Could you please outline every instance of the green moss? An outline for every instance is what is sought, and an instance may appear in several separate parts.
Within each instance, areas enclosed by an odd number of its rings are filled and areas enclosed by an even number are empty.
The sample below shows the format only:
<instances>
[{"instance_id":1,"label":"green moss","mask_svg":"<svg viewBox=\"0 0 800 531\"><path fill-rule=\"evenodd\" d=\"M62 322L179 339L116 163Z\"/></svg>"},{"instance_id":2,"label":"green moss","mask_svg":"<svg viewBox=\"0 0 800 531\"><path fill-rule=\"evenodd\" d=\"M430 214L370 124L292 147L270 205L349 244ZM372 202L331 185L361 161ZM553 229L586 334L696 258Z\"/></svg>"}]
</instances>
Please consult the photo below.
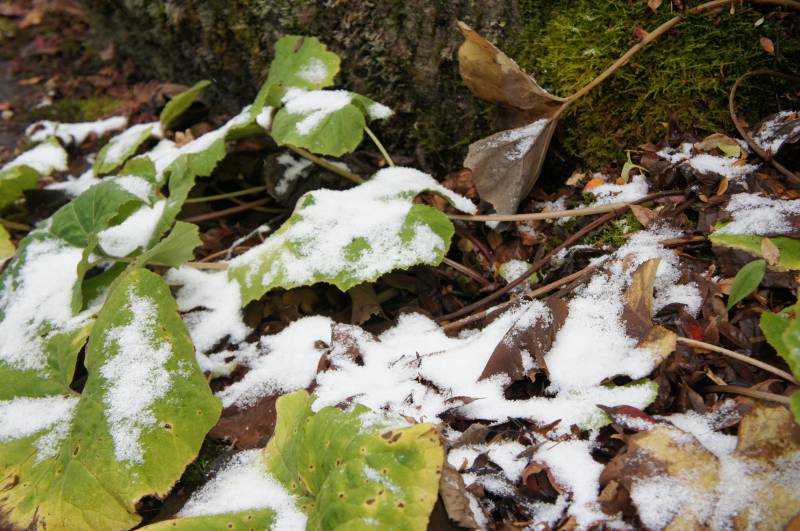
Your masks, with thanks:
<instances>
[{"instance_id":1,"label":"green moss","mask_svg":"<svg viewBox=\"0 0 800 531\"><path fill-rule=\"evenodd\" d=\"M64 99L55 101L52 105L31 110L27 115L28 120L40 120L44 119L65 122L93 121L103 117L113 112L122 104L122 100L107 96L99 96L83 99Z\"/></svg>"},{"instance_id":2,"label":"green moss","mask_svg":"<svg viewBox=\"0 0 800 531\"><path fill-rule=\"evenodd\" d=\"M600 232L595 235L585 238L584 243L588 245L597 245L595 246L610 245L616 247L622 246L627 240L626 236L643 228L641 224L635 217L632 212L628 211L622 216L615 220Z\"/></svg>"},{"instance_id":3,"label":"green moss","mask_svg":"<svg viewBox=\"0 0 800 531\"><path fill-rule=\"evenodd\" d=\"M674 30L660 38L573 107L566 115L564 145L568 153L581 159L588 167L599 168L614 161L620 164L625 160L624 149L664 139L667 121L673 120L682 131L693 127L701 135L716 132L734 132L727 106L727 96L735 78L755 68L790 70L800 56L800 39L792 18L766 17L762 25L754 25L765 14L756 10L738 8L733 16L727 9L714 14L690 15ZM634 31L639 27L650 31L673 16L665 4L654 14L641 2L622 0L599 2L592 0L527 0L525 9L526 25L516 50L510 50L523 68L532 73L540 83L559 95L567 95L579 89L610 65L633 44ZM774 108L765 109L775 98L743 93L739 106L756 112L774 112ZM758 38L763 35L775 42L775 55L769 55L760 46Z\"/></svg>"},{"instance_id":4,"label":"green moss","mask_svg":"<svg viewBox=\"0 0 800 531\"><path fill-rule=\"evenodd\" d=\"M12 37L17 33L17 29L15 24L9 19L5 17L0 17L0 42L8 38Z\"/></svg>"}]
</instances>

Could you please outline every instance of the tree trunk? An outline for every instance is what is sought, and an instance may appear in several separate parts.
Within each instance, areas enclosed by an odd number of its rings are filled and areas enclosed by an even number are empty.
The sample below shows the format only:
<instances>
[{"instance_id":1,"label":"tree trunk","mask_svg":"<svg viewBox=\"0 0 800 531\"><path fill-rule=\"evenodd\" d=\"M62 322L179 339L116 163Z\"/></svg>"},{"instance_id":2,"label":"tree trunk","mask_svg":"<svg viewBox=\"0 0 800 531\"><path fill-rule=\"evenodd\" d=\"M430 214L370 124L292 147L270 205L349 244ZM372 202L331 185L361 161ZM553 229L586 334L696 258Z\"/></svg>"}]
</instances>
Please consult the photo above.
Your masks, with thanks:
<instances>
[{"instance_id":1,"label":"tree trunk","mask_svg":"<svg viewBox=\"0 0 800 531\"><path fill-rule=\"evenodd\" d=\"M156 78L189 84L205 77L214 80L213 99L231 110L251 101L270 64L274 41L286 34L315 35L343 58L338 84L391 106L398 115L382 133L394 149L407 153L421 145L429 153L460 147L462 152L467 142L486 133L481 111L485 107L467 92L458 78L456 54L461 38L455 25L456 19L463 19L499 43L510 42L518 32L518 2L511 0L179 0L85 0L85 4L99 37L116 41L118 53L151 70ZM435 166L456 161L432 160Z\"/></svg>"}]
</instances>

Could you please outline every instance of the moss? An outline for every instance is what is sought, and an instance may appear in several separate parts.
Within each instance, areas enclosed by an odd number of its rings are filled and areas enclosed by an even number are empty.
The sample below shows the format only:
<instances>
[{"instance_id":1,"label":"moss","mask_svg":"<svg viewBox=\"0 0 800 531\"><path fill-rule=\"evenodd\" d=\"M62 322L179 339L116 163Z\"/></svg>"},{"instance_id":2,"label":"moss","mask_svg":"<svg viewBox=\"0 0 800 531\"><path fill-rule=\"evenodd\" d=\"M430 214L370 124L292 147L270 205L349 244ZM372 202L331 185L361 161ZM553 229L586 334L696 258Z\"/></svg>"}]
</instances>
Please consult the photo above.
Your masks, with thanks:
<instances>
[{"instance_id":1,"label":"moss","mask_svg":"<svg viewBox=\"0 0 800 531\"><path fill-rule=\"evenodd\" d=\"M17 29L15 24L9 19L5 17L0 16L0 42L8 38L12 37L17 33Z\"/></svg>"},{"instance_id":2,"label":"moss","mask_svg":"<svg viewBox=\"0 0 800 531\"><path fill-rule=\"evenodd\" d=\"M44 119L65 122L93 121L108 115L114 111L122 104L122 100L107 96L99 96L83 99L64 99L55 101L52 105L31 110L27 115L27 120L40 120Z\"/></svg>"},{"instance_id":3,"label":"moss","mask_svg":"<svg viewBox=\"0 0 800 531\"><path fill-rule=\"evenodd\" d=\"M584 239L584 244L597 246L608 245L616 247L622 246L627 240L626 236L643 228L641 224L635 217L632 212L628 211L622 216L615 220L600 232Z\"/></svg>"},{"instance_id":4,"label":"moss","mask_svg":"<svg viewBox=\"0 0 800 531\"><path fill-rule=\"evenodd\" d=\"M672 121L680 130L695 129L699 135L722 131L732 133L733 129L727 106L727 98L730 88L737 77L754 68L790 70L800 56L800 41L793 17L768 16L758 27L754 24L765 14L756 10L738 8L734 15L727 10L713 14L688 16L678 27L659 39L573 107L565 117L564 147L569 154L577 157L589 167L598 168L615 161L620 165L625 159L624 151L646 142L664 140L667 122ZM545 86L558 95L568 95L586 84L634 44L633 35L637 28L652 30L672 16L666 2L655 15L641 2L622 0L599 2L592 0L525 0L526 26L513 53L519 63ZM774 112L774 108L763 108L775 99L744 94L739 105L760 113ZM769 55L760 46L758 38L763 35L775 42L775 55Z\"/></svg>"}]
</instances>

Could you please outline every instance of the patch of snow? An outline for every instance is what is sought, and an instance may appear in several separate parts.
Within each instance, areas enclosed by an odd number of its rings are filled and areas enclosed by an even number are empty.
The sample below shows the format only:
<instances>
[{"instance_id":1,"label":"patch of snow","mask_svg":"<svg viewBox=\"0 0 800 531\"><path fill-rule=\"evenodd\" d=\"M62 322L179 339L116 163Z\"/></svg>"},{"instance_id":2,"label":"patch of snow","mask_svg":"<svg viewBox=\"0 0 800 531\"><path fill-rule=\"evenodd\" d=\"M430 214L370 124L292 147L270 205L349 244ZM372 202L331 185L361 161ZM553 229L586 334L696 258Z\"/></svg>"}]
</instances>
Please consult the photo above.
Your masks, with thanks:
<instances>
[{"instance_id":1,"label":"patch of snow","mask_svg":"<svg viewBox=\"0 0 800 531\"><path fill-rule=\"evenodd\" d=\"M42 175L48 175L53 171L65 171L67 168L67 153L59 144L50 142L44 142L27 151L24 152L17 157L0 168L1 172L15 167L24 165L29 167Z\"/></svg>"},{"instance_id":2,"label":"patch of snow","mask_svg":"<svg viewBox=\"0 0 800 531\"><path fill-rule=\"evenodd\" d=\"M152 183L145 178L133 175L126 175L122 176L113 177L113 182L126 191L140 199L144 202L149 204L152 198L154 191Z\"/></svg>"},{"instance_id":3,"label":"patch of snow","mask_svg":"<svg viewBox=\"0 0 800 531\"><path fill-rule=\"evenodd\" d=\"M329 72L323 61L316 57L312 57L302 66L298 72L299 77L310 83L319 85L327 80Z\"/></svg>"},{"instance_id":4,"label":"patch of snow","mask_svg":"<svg viewBox=\"0 0 800 531\"><path fill-rule=\"evenodd\" d=\"M34 435L44 430L49 430L35 441L37 452L36 462L53 457L57 454L59 444L67 436L69 428L79 396L51 396L34 398L24 397L17 397L11 400L0 401L0 442L16 440Z\"/></svg>"},{"instance_id":5,"label":"patch of snow","mask_svg":"<svg viewBox=\"0 0 800 531\"><path fill-rule=\"evenodd\" d=\"M350 92L342 90L314 90L312 91L289 91L283 99L286 112L290 114L298 114L304 116L303 120L298 121L295 126L297 133L302 136L308 135L317 128L326 117L349 104L353 96Z\"/></svg>"},{"instance_id":6,"label":"patch of snow","mask_svg":"<svg viewBox=\"0 0 800 531\"><path fill-rule=\"evenodd\" d=\"M374 120L379 120L389 118L393 113L392 109L382 104L375 102L370 105L367 109L368 116Z\"/></svg>"},{"instance_id":7,"label":"patch of snow","mask_svg":"<svg viewBox=\"0 0 800 531\"><path fill-rule=\"evenodd\" d=\"M737 234L748 235L787 234L795 231L789 218L800 214L800 200L776 200L754 194L740 193L732 195L724 210L731 214L732 221L716 231L717 234Z\"/></svg>"},{"instance_id":8,"label":"patch of snow","mask_svg":"<svg viewBox=\"0 0 800 531\"><path fill-rule=\"evenodd\" d=\"M273 108L270 106L265 106L259 113L256 117L255 121L259 126L268 131L271 125L272 119L272 114Z\"/></svg>"},{"instance_id":9,"label":"patch of snow","mask_svg":"<svg viewBox=\"0 0 800 531\"><path fill-rule=\"evenodd\" d=\"M753 135L753 138L760 147L769 153L773 154L777 153L786 141L800 132L800 120L796 119L797 112L789 110L775 114L770 120L764 121ZM794 120L788 119L794 115Z\"/></svg>"},{"instance_id":10,"label":"patch of snow","mask_svg":"<svg viewBox=\"0 0 800 531\"><path fill-rule=\"evenodd\" d=\"M105 152L104 163L118 165L124 162L126 154L139 145L145 139L150 137L163 138L163 131L160 122L152 122L134 125L122 133L109 139L107 151Z\"/></svg>"},{"instance_id":11,"label":"patch of snow","mask_svg":"<svg viewBox=\"0 0 800 531\"><path fill-rule=\"evenodd\" d=\"M123 116L113 116L108 118L92 122L70 123L62 123L45 120L33 123L27 128L25 133L33 142L41 142L50 137L55 137L67 144L81 144L89 135L93 134L98 137L110 132L121 129L127 125L127 118Z\"/></svg>"},{"instance_id":12,"label":"patch of snow","mask_svg":"<svg viewBox=\"0 0 800 531\"><path fill-rule=\"evenodd\" d=\"M103 400L113 442L115 456L118 461L139 464L144 462L144 452L140 440L143 432L156 424L156 416L152 409L154 404L165 397L172 384L172 378L165 365L173 354L170 344L159 340L155 333L158 326L157 302L139 295L131 286L128 293L127 309L133 316L128 324L111 328L106 334L104 349L110 355L98 372L105 379Z\"/></svg>"},{"instance_id":13,"label":"patch of snow","mask_svg":"<svg viewBox=\"0 0 800 531\"><path fill-rule=\"evenodd\" d=\"M629 183L620 185L614 184L606 184L600 185L590 190L590 191L596 198L591 206L596 206L617 203L628 203L636 201L646 196L649 190L648 185L644 176L636 174Z\"/></svg>"},{"instance_id":14,"label":"patch of snow","mask_svg":"<svg viewBox=\"0 0 800 531\"><path fill-rule=\"evenodd\" d=\"M93 186L100 183L101 179L97 178L91 168L90 168L77 178L70 176L68 176L66 181L59 182L48 185L45 188L49 190L61 190L69 196L72 197L76 197Z\"/></svg>"},{"instance_id":15,"label":"patch of snow","mask_svg":"<svg viewBox=\"0 0 800 531\"><path fill-rule=\"evenodd\" d=\"M307 518L295 505L295 498L277 481L267 473L265 464L262 460L263 449L244 450L237 454L206 484L192 495L177 515L183 518L216 515L259 509L272 509L275 513L275 519L271 527L272 531L297 531L305 529Z\"/></svg>"},{"instance_id":16,"label":"patch of snow","mask_svg":"<svg viewBox=\"0 0 800 531\"><path fill-rule=\"evenodd\" d=\"M161 218L166 204L166 200L159 200L152 206L144 205L130 215L121 223L99 232L98 237L100 245L108 256L119 257L124 257L141 248L146 248L153 236L157 225Z\"/></svg>"},{"instance_id":17,"label":"patch of snow","mask_svg":"<svg viewBox=\"0 0 800 531\"><path fill-rule=\"evenodd\" d=\"M657 155L673 164L685 163L690 166L693 170L703 174L713 173L727 177L734 182L741 182L743 178L759 169L760 165L747 164L736 158L713 155L706 153L693 154L693 143L683 143L678 149L666 148L658 152Z\"/></svg>"},{"instance_id":18,"label":"patch of snow","mask_svg":"<svg viewBox=\"0 0 800 531\"><path fill-rule=\"evenodd\" d=\"M525 156L548 124L552 120L543 118L525 126L503 132L498 134L487 144L486 148L494 148L506 144L515 143L514 147L506 154L506 158L510 161L516 161Z\"/></svg>"},{"instance_id":19,"label":"patch of snow","mask_svg":"<svg viewBox=\"0 0 800 531\"><path fill-rule=\"evenodd\" d=\"M188 328L197 352L197 358L202 370L213 372L215 364L208 358L208 354L215 345L227 337L233 343L241 343L251 331L242 321L241 298L238 284L228 279L225 271L211 272L188 267L181 267L177 269L169 269L165 280L171 285L180 286L175 297L180 311L184 312L183 319Z\"/></svg>"},{"instance_id":20,"label":"patch of snow","mask_svg":"<svg viewBox=\"0 0 800 531\"><path fill-rule=\"evenodd\" d=\"M291 184L303 175L312 165L311 161L304 159L295 159L290 153L284 153L277 157L277 162L287 168L282 177L275 186L275 192L281 196L287 193Z\"/></svg>"}]
</instances>

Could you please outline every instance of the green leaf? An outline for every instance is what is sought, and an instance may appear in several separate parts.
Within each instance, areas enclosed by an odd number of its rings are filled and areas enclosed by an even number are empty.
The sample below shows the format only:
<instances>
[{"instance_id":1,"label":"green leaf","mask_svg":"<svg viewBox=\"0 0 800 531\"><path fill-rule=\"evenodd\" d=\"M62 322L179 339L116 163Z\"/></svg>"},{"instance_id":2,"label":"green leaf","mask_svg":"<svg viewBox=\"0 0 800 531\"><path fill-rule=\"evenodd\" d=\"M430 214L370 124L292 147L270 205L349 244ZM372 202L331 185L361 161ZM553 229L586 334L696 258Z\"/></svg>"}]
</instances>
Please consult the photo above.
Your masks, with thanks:
<instances>
[{"instance_id":1,"label":"green leaf","mask_svg":"<svg viewBox=\"0 0 800 531\"><path fill-rule=\"evenodd\" d=\"M10 258L15 254L15 247L10 235L6 229L0 224L0 266L2 266L5 261Z\"/></svg>"},{"instance_id":2,"label":"green leaf","mask_svg":"<svg viewBox=\"0 0 800 531\"><path fill-rule=\"evenodd\" d=\"M29 166L21 165L0 171L0 209L4 208L12 203L22 196L24 191L36 188L37 183L40 176L38 172Z\"/></svg>"},{"instance_id":3,"label":"green leaf","mask_svg":"<svg viewBox=\"0 0 800 531\"><path fill-rule=\"evenodd\" d=\"M148 531L223 531L253 529L264 529L269 530L274 522L274 512L270 509L263 510L250 510L224 514L171 519L166 520L146 526L140 529Z\"/></svg>"},{"instance_id":4,"label":"green leaf","mask_svg":"<svg viewBox=\"0 0 800 531\"><path fill-rule=\"evenodd\" d=\"M800 391L795 391L790 397L790 408L794 415L795 422L800 425Z\"/></svg>"},{"instance_id":5,"label":"green leaf","mask_svg":"<svg viewBox=\"0 0 800 531\"><path fill-rule=\"evenodd\" d=\"M761 313L759 325L766 338L768 343L780 354L787 351L787 347L783 340L783 335L790 323L790 318L782 313L778 313L764 312Z\"/></svg>"},{"instance_id":6,"label":"green leaf","mask_svg":"<svg viewBox=\"0 0 800 531\"><path fill-rule=\"evenodd\" d=\"M800 379L800 323L796 316L790 319L788 325L781 335L783 350L776 349L777 353L786 361L791 371L796 378Z\"/></svg>"},{"instance_id":7,"label":"green leaf","mask_svg":"<svg viewBox=\"0 0 800 531\"><path fill-rule=\"evenodd\" d=\"M276 406L278 417L275 434L264 450L268 471L297 498L297 504L308 516L308 529L426 529L431 511L436 500L444 454L438 435L430 424L417 424L396 430L375 419L376 415L360 404L346 412L330 406L312 413L312 398L303 390L280 397Z\"/></svg>"},{"instance_id":8,"label":"green leaf","mask_svg":"<svg viewBox=\"0 0 800 531\"><path fill-rule=\"evenodd\" d=\"M178 221L174 226L171 232L163 239L141 255L138 260L139 264L152 263L173 267L177 267L186 262L191 261L194 257L193 250L202 244L197 225L189 223Z\"/></svg>"},{"instance_id":9,"label":"green leaf","mask_svg":"<svg viewBox=\"0 0 800 531\"><path fill-rule=\"evenodd\" d=\"M741 147L737 144L719 144L717 147L723 152L724 156L731 158L739 158L741 155Z\"/></svg>"},{"instance_id":10,"label":"green leaf","mask_svg":"<svg viewBox=\"0 0 800 531\"><path fill-rule=\"evenodd\" d=\"M737 303L753 292L758 287L766 272L766 261L762 259L753 261L742 267L735 277L730 292L727 305L728 311Z\"/></svg>"},{"instance_id":11,"label":"green leaf","mask_svg":"<svg viewBox=\"0 0 800 531\"><path fill-rule=\"evenodd\" d=\"M12 203L20 197L24 191L35 188L39 178L46 176L56 170L61 171L67 169L67 153L55 138L49 138L3 166L0 170L0 209L4 208Z\"/></svg>"},{"instance_id":12,"label":"green leaf","mask_svg":"<svg viewBox=\"0 0 800 531\"><path fill-rule=\"evenodd\" d=\"M320 89L332 85L334 77L338 73L340 65L340 58L334 53L328 51L326 46L314 37L307 37L291 35L281 38L275 45L275 56L271 64L267 79L260 89L253 106L256 115L266 104L277 108L289 87L293 87L310 90Z\"/></svg>"},{"instance_id":13,"label":"green leaf","mask_svg":"<svg viewBox=\"0 0 800 531\"><path fill-rule=\"evenodd\" d=\"M761 250L761 241L764 236L754 235L724 234L714 233L709 236L710 241L714 244L746 251L756 257L763 258ZM780 252L779 263L773 267L778 271L785 271L800 270L800 240L783 236L771 237L770 241L776 245Z\"/></svg>"},{"instance_id":14,"label":"green leaf","mask_svg":"<svg viewBox=\"0 0 800 531\"><path fill-rule=\"evenodd\" d=\"M390 168L379 171L370 181L351 189L342 191L320 190L308 193L300 198L292 215L276 232L262 243L233 260L228 271L229 277L239 282L244 304L259 297L274 287L289 288L323 282L331 283L344 291L357 284L374 280L383 274L398 268L407 268L420 263L435 265L441 261L448 248L454 229L446 215L432 207L413 203L414 197L423 192L439 194L464 212L475 212L471 202L443 187L426 174L408 168Z\"/></svg>"},{"instance_id":15,"label":"green leaf","mask_svg":"<svg viewBox=\"0 0 800 531\"><path fill-rule=\"evenodd\" d=\"M84 529L125 529L137 525L141 518L136 511L136 503L146 495L164 496L196 455L206 434L219 417L220 408L197 365L191 340L167 285L157 274L135 268L117 283L97 319L86 354L87 382L80 396L66 389L61 395L46 395L40 390L0 403L0 407L19 412L22 418L34 418L34 428L0 439L0 513L8 526L22 528L32 526L53 531ZM48 421L47 411L64 411Z\"/></svg>"},{"instance_id":16,"label":"green leaf","mask_svg":"<svg viewBox=\"0 0 800 531\"><path fill-rule=\"evenodd\" d=\"M198 82L190 88L172 98L164 107L159 117L162 128L166 131L173 124L176 119L194 103L204 88L212 83L208 80L203 80Z\"/></svg>"},{"instance_id":17,"label":"green leaf","mask_svg":"<svg viewBox=\"0 0 800 531\"><path fill-rule=\"evenodd\" d=\"M118 135L112 137L106 145L99 152L93 166L93 170L96 175L99 175L111 172L121 165L137 152L138 148L146 141L153 136L157 137L161 135L161 125L157 122L148 123L135 125Z\"/></svg>"}]
</instances>

